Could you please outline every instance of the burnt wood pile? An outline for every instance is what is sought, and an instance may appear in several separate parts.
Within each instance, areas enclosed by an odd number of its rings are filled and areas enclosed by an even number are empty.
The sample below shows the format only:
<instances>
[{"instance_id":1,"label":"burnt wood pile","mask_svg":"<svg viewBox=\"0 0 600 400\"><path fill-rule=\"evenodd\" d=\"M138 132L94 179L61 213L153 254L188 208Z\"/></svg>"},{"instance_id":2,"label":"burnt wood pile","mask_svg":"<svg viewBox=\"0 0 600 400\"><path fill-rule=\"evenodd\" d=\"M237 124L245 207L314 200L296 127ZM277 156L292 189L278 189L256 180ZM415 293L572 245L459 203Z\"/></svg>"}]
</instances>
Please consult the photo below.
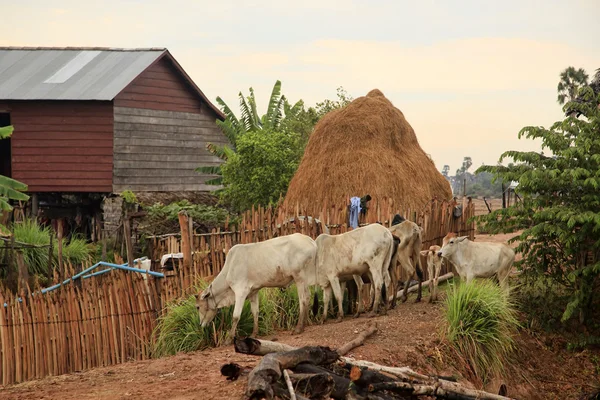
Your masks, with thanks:
<instances>
[{"instance_id":1,"label":"burnt wood pile","mask_svg":"<svg viewBox=\"0 0 600 400\"><path fill-rule=\"evenodd\" d=\"M506 395L506 388L503 384L499 395L468 388L456 382L455 378L420 374L407 367L388 367L366 361L345 357L348 352L364 343L366 339L377 331L376 325L371 325L355 339L336 350L321 346L307 346L298 348L281 343L251 338L234 338L235 352L263 357L258 365L249 372L245 400L272 399L299 400L311 399L385 400L399 399L510 400ZM238 364L224 364L220 372L230 380L234 380L246 372Z\"/></svg>"}]
</instances>

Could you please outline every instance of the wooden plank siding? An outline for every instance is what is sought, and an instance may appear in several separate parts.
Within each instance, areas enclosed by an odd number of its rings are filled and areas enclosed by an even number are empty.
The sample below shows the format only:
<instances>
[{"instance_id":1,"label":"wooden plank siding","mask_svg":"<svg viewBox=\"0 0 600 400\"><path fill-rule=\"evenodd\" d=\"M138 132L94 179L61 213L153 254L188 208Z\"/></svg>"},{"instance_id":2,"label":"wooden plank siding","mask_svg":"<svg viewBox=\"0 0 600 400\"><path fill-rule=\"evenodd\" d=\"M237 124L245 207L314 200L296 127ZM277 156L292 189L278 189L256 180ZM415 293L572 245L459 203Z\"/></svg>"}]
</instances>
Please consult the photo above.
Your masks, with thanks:
<instances>
[{"instance_id":1,"label":"wooden plank siding","mask_svg":"<svg viewBox=\"0 0 600 400\"><path fill-rule=\"evenodd\" d=\"M178 72L173 64L167 57L163 57L144 71L120 93L115 97L114 102L115 107L125 107L179 112L196 113L206 112L214 120L213 111L201 100L199 96L190 86L186 79Z\"/></svg>"},{"instance_id":2,"label":"wooden plank siding","mask_svg":"<svg viewBox=\"0 0 600 400\"><path fill-rule=\"evenodd\" d=\"M104 192L108 193L112 191L113 143L113 114L111 102L89 101L11 101L4 107L11 114L11 122L15 128L11 142L12 177L29 185L28 192Z\"/></svg>"},{"instance_id":3,"label":"wooden plank siding","mask_svg":"<svg viewBox=\"0 0 600 400\"><path fill-rule=\"evenodd\" d=\"M113 191L117 193L125 190L140 191L207 191L215 188L204 184L208 177L197 173L193 170L200 165L218 165L221 161L206 150L206 143L226 144L227 140L215 123L216 115L205 108L203 113L182 112L123 107L114 107L114 164Z\"/></svg>"}]
</instances>

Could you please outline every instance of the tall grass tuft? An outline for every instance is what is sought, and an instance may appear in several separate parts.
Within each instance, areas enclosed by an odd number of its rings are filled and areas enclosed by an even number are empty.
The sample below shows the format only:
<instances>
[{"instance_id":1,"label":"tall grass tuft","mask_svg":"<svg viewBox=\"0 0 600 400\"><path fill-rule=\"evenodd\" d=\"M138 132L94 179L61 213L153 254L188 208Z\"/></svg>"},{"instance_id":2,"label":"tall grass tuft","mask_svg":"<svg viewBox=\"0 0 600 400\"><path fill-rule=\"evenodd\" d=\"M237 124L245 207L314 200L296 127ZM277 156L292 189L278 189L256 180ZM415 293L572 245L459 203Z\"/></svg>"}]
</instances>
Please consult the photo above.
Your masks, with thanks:
<instances>
[{"instance_id":1,"label":"tall grass tuft","mask_svg":"<svg viewBox=\"0 0 600 400\"><path fill-rule=\"evenodd\" d=\"M515 305L510 298L510 294L505 293L497 284L489 280L455 284L448 291L445 312L445 334L448 341L458 353L468 364L475 375L485 383L490 378L503 372L505 364L509 362L511 355L515 348L514 337L519 327Z\"/></svg>"},{"instance_id":2,"label":"tall grass tuft","mask_svg":"<svg viewBox=\"0 0 600 400\"><path fill-rule=\"evenodd\" d=\"M21 223L13 224L12 229L15 241L40 246L46 246L50 244L50 227L42 227L34 220L26 220ZM40 247L38 248L22 248L22 252L25 264L28 266L28 272L31 274L47 274L49 260L48 247Z\"/></svg>"},{"instance_id":3,"label":"tall grass tuft","mask_svg":"<svg viewBox=\"0 0 600 400\"><path fill-rule=\"evenodd\" d=\"M44 227L34 220L26 220L20 223L13 224L12 229L15 241L28 244L40 246L48 246L50 243L50 227ZM81 264L90 259L91 255L93 251L83 238L73 236L69 241L64 241L63 246L63 261L76 265ZM49 257L48 247L33 247L21 249L25 263L28 267L28 272L33 275L46 275L48 271ZM58 264L58 245L55 237L53 240L53 265L55 268Z\"/></svg>"}]
</instances>

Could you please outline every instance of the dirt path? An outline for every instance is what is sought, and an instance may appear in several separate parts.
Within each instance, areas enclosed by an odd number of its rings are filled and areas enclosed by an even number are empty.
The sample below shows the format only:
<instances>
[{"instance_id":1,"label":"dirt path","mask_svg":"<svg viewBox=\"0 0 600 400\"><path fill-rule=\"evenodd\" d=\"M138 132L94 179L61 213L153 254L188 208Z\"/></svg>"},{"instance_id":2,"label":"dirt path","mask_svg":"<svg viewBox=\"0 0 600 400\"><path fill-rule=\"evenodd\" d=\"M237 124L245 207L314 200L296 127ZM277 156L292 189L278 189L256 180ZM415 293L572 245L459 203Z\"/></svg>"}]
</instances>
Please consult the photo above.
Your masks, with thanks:
<instances>
[{"instance_id":1,"label":"dirt path","mask_svg":"<svg viewBox=\"0 0 600 400\"><path fill-rule=\"evenodd\" d=\"M238 381L230 382L220 375L220 366L226 363L235 362L250 369L256 365L258 358L234 353L233 345L221 348L213 349L159 359L129 363L8 386L0 390L0 398L5 400L48 399L82 400L87 399L210 399L240 399L245 389L247 377L243 375ZM355 350L349 355L392 366L409 366L421 372L461 376L460 381L472 387L454 366L459 363L447 357L440 339L442 316L442 304L413 303L414 297L386 315L376 318L380 331L363 346ZM522 399L577 399L582 389L591 390L588 385L598 378L594 371L598 369L593 361L595 356L587 352L574 354L564 351L564 344L552 338L537 338L523 333L518 340L521 348L521 365L504 380L512 395ZM335 348L350 340L372 320L367 318L348 318L340 323L330 322L322 326L311 326L301 335L291 335L288 331L265 337L294 345L327 345ZM486 389L490 391L496 391L501 382L491 382ZM573 381L567 387L570 392L564 392L563 381Z\"/></svg>"}]
</instances>

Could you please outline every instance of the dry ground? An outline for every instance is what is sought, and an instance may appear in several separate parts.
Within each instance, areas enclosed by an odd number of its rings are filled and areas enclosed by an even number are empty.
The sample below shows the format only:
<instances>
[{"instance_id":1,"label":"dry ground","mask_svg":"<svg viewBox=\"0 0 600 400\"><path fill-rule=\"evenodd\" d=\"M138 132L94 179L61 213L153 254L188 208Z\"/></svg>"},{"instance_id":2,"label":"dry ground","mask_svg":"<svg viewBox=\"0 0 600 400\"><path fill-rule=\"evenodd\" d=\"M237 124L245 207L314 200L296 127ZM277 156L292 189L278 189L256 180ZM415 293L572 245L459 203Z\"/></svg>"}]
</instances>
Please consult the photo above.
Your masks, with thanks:
<instances>
[{"instance_id":1,"label":"dry ground","mask_svg":"<svg viewBox=\"0 0 600 400\"><path fill-rule=\"evenodd\" d=\"M227 381L220 374L220 366L231 361L252 369L260 358L234 353L233 345L153 360L133 362L8 386L0 388L0 400L53 399L78 400L107 399L240 399L244 392L247 380L247 374L234 382ZM361 347L354 350L350 355L356 357L391 366L408 366L420 372L459 376L460 382L474 387L463 374L465 370L462 363L450 354L441 340L443 321L443 304L415 303L413 294L407 303L401 304L386 315L373 319L361 318L357 319L347 318L339 324L331 321L324 325L310 326L302 335L292 335L287 331L264 337L293 345L325 345L335 348L349 341L371 321L376 320L380 330ZM563 338L522 331L517 339L519 350L515 363L509 366L507 374L500 380L489 383L484 389L495 392L503 381L507 385L510 395L520 399L578 399L583 392L589 393L598 382L600 367L600 351L568 352ZM506 241L504 236L489 237L480 235L475 240L488 241Z\"/></svg>"},{"instance_id":2,"label":"dry ground","mask_svg":"<svg viewBox=\"0 0 600 400\"><path fill-rule=\"evenodd\" d=\"M76 400L107 399L240 399L245 389L247 374L234 382L227 381L220 374L220 366L231 361L252 369L260 358L235 353L232 345L220 348L179 355L156 360L134 362L9 386L0 390L0 398L5 400L54 399ZM414 297L386 315L376 318L380 331L361 347L354 350L350 355L360 359L365 359L391 366L409 366L421 372L460 376L462 382L471 386L460 373L460 362L448 356L440 339L442 304L413 303ZM518 340L520 347L519 361L502 380L509 387L509 394L520 399L577 399L582 390L589 392L597 379L598 364L594 362L596 356L589 352L571 353L564 350L564 342L552 337L540 337L522 331ZM310 326L302 335L291 335L288 331L265 337L298 346L316 344L337 347L350 340L372 320L367 318L347 319L340 323L330 322L322 326ZM497 391L501 381L494 381L485 388L490 391Z\"/></svg>"}]
</instances>

